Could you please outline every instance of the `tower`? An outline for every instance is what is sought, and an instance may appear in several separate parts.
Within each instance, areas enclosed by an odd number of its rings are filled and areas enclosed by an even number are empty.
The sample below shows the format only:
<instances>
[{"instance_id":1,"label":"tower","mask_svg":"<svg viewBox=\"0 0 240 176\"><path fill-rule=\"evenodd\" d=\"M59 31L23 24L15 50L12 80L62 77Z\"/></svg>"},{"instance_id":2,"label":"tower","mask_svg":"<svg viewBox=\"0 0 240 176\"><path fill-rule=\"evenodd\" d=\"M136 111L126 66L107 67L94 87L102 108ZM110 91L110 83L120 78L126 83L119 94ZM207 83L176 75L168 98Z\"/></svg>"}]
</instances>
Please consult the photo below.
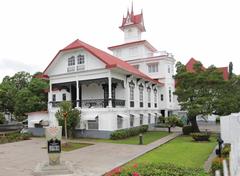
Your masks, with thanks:
<instances>
[{"instance_id":1,"label":"tower","mask_svg":"<svg viewBox=\"0 0 240 176\"><path fill-rule=\"evenodd\" d=\"M141 13L136 15L134 14L133 5L132 3L131 13L130 11L129 13L129 9L128 9L126 17L123 16L122 23L120 27L119 27L124 33L124 42L127 43L141 40L141 33L146 31L145 29L143 17L143 13L141 10Z\"/></svg>"}]
</instances>

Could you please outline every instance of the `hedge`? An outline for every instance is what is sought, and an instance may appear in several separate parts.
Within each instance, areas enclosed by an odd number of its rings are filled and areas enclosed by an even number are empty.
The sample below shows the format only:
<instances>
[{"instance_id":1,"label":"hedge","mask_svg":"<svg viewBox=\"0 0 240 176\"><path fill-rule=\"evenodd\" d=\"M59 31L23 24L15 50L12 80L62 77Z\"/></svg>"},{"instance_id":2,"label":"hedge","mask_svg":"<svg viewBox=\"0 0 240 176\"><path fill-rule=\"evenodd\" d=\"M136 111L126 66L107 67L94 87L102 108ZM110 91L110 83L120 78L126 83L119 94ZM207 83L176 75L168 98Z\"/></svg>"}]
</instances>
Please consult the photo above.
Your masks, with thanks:
<instances>
[{"instance_id":1,"label":"hedge","mask_svg":"<svg viewBox=\"0 0 240 176\"><path fill-rule=\"evenodd\" d=\"M126 167L121 168L119 167L114 169L105 175L106 176L207 176L209 175L203 171L205 170L197 168L179 167L172 164L168 164L160 163L162 164L156 163L142 163L140 164L134 164L130 166L130 165Z\"/></svg>"},{"instance_id":2,"label":"hedge","mask_svg":"<svg viewBox=\"0 0 240 176\"><path fill-rule=\"evenodd\" d=\"M185 135L190 135L191 132L192 134L193 130L192 126L188 125L187 126L183 126L182 131L184 136Z\"/></svg>"},{"instance_id":3,"label":"hedge","mask_svg":"<svg viewBox=\"0 0 240 176\"><path fill-rule=\"evenodd\" d=\"M24 140L29 140L31 136L31 134L27 133L10 133L12 134L8 134L5 136L0 137L0 144L14 142Z\"/></svg>"},{"instance_id":4,"label":"hedge","mask_svg":"<svg viewBox=\"0 0 240 176\"><path fill-rule=\"evenodd\" d=\"M191 133L192 138L196 141L209 141L210 135L210 133L204 133L206 132L202 133Z\"/></svg>"},{"instance_id":5,"label":"hedge","mask_svg":"<svg viewBox=\"0 0 240 176\"><path fill-rule=\"evenodd\" d=\"M117 130L111 133L110 139L113 139L114 140L127 138L131 136L135 136L141 133L143 133L147 131L148 129L148 125L141 125L143 126L136 127L125 129Z\"/></svg>"}]
</instances>

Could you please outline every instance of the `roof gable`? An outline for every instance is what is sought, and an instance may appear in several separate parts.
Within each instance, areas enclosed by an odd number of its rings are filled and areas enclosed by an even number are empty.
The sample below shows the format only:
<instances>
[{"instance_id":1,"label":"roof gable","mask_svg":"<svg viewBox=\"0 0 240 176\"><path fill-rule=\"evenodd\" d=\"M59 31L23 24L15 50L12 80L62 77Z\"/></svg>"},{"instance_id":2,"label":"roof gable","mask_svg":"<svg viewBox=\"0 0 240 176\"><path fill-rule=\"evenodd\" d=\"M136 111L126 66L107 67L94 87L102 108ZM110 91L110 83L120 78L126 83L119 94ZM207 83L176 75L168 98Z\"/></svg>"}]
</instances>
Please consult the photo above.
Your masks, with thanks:
<instances>
[{"instance_id":1,"label":"roof gable","mask_svg":"<svg viewBox=\"0 0 240 176\"><path fill-rule=\"evenodd\" d=\"M135 75L136 76L150 81L156 83L161 84L161 83L157 81L152 79L129 64L120 59L105 52L92 46L77 39L73 42L58 52L57 54L44 71L43 73L46 74L47 71L51 65L56 59L57 57L61 52L79 48L82 48L86 50L103 62L106 64L106 68L110 69L111 68L119 68L128 72Z\"/></svg>"}]
</instances>

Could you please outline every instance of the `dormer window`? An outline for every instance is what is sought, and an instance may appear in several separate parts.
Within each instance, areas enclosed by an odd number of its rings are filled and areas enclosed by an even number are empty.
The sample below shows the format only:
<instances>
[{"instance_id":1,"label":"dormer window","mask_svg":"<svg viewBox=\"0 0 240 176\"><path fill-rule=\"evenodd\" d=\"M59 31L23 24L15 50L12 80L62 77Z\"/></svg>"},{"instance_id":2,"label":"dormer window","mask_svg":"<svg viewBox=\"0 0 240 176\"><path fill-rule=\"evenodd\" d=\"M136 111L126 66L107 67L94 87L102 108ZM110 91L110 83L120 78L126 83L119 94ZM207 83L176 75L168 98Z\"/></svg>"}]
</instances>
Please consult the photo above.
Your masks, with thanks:
<instances>
[{"instance_id":1,"label":"dormer window","mask_svg":"<svg viewBox=\"0 0 240 176\"><path fill-rule=\"evenodd\" d=\"M68 58L68 66L74 66L75 64L75 57L73 55L72 57Z\"/></svg>"},{"instance_id":2,"label":"dormer window","mask_svg":"<svg viewBox=\"0 0 240 176\"><path fill-rule=\"evenodd\" d=\"M78 65L83 64L85 63L85 59L84 55L81 54L77 56L77 63Z\"/></svg>"}]
</instances>

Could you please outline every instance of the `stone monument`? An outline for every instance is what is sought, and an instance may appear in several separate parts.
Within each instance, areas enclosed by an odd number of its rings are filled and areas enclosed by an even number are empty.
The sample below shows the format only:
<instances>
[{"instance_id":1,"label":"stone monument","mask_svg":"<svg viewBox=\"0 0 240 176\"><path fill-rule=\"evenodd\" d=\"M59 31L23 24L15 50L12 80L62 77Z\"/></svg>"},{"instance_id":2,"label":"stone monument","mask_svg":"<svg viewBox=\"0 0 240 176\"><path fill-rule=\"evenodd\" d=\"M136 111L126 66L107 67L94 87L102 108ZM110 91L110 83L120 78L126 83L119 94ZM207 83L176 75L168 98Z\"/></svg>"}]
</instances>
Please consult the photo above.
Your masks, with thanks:
<instances>
[{"instance_id":1,"label":"stone monument","mask_svg":"<svg viewBox=\"0 0 240 176\"><path fill-rule=\"evenodd\" d=\"M61 161L60 157L61 155L61 145L62 131L62 127L60 126L56 126L58 127L49 127L45 128L45 134L47 142L47 149L49 161L47 162L39 163L35 169L33 173L34 176L41 176L54 175L58 175L73 174L73 169L70 163Z\"/></svg>"}]
</instances>

